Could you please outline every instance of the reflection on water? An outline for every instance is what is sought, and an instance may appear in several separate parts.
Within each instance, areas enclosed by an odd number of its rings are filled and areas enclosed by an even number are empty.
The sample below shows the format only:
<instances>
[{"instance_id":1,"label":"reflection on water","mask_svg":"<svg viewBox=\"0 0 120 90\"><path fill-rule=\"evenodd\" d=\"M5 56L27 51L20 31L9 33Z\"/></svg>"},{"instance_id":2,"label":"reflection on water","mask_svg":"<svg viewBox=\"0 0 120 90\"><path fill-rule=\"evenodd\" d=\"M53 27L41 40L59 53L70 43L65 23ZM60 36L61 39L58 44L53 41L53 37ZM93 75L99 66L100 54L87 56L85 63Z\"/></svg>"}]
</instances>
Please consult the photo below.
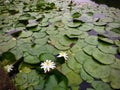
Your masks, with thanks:
<instances>
[{"instance_id":1,"label":"reflection on water","mask_svg":"<svg viewBox=\"0 0 120 90\"><path fill-rule=\"evenodd\" d=\"M96 4L94 3L99 4L104 4L108 6L113 7L120 8L120 0L72 0L78 3L85 3Z\"/></svg>"}]
</instances>

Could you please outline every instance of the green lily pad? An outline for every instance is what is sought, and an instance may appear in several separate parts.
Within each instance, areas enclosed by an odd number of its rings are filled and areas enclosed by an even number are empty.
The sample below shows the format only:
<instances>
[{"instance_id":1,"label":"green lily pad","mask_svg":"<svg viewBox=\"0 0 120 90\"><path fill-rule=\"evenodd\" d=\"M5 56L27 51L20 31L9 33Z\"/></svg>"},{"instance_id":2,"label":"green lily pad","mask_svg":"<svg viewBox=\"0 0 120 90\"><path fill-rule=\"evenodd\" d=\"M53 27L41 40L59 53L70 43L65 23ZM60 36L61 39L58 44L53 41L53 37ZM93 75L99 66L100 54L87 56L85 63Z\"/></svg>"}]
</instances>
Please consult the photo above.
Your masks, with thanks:
<instances>
[{"instance_id":1,"label":"green lily pad","mask_svg":"<svg viewBox=\"0 0 120 90\"><path fill-rule=\"evenodd\" d=\"M55 60L55 56L49 53L44 53L39 55L39 60L42 61L50 60L54 61Z\"/></svg>"},{"instance_id":2,"label":"green lily pad","mask_svg":"<svg viewBox=\"0 0 120 90\"><path fill-rule=\"evenodd\" d=\"M32 36L37 39L39 38L43 38L47 35L46 34L45 32L40 32L42 31L33 33L33 35Z\"/></svg>"},{"instance_id":3,"label":"green lily pad","mask_svg":"<svg viewBox=\"0 0 120 90\"><path fill-rule=\"evenodd\" d=\"M86 60L86 61L83 65L84 68L86 72L95 78L104 78L109 76L110 74L111 68L107 65L103 65L99 63L95 62L97 61L91 60Z\"/></svg>"},{"instance_id":4,"label":"green lily pad","mask_svg":"<svg viewBox=\"0 0 120 90\"><path fill-rule=\"evenodd\" d=\"M105 42L109 44L114 44L114 41L107 38L99 37L98 38L99 40Z\"/></svg>"},{"instance_id":5,"label":"green lily pad","mask_svg":"<svg viewBox=\"0 0 120 90\"><path fill-rule=\"evenodd\" d=\"M32 33L31 31L22 31L22 32L19 37L22 38L29 37L33 34Z\"/></svg>"},{"instance_id":6,"label":"green lily pad","mask_svg":"<svg viewBox=\"0 0 120 90\"><path fill-rule=\"evenodd\" d=\"M87 73L86 72L84 69L85 68L82 68L80 74L81 78L86 81L90 83L94 81L93 77L91 76Z\"/></svg>"},{"instance_id":7,"label":"green lily pad","mask_svg":"<svg viewBox=\"0 0 120 90\"><path fill-rule=\"evenodd\" d=\"M59 43L65 46L70 46L70 44L74 43L78 40L75 39L72 39L72 40L65 36L61 36L59 40Z\"/></svg>"},{"instance_id":8,"label":"green lily pad","mask_svg":"<svg viewBox=\"0 0 120 90\"><path fill-rule=\"evenodd\" d=\"M53 90L53 88L57 86L57 78L53 75L51 76L50 76L45 84L45 86L44 90Z\"/></svg>"},{"instance_id":9,"label":"green lily pad","mask_svg":"<svg viewBox=\"0 0 120 90\"><path fill-rule=\"evenodd\" d=\"M120 40L115 40L115 43L119 48L120 44Z\"/></svg>"},{"instance_id":10,"label":"green lily pad","mask_svg":"<svg viewBox=\"0 0 120 90\"><path fill-rule=\"evenodd\" d=\"M87 31L93 29L93 27L94 25L90 23L85 23L79 27L79 30L82 31Z\"/></svg>"},{"instance_id":11,"label":"green lily pad","mask_svg":"<svg viewBox=\"0 0 120 90\"><path fill-rule=\"evenodd\" d=\"M78 62L81 64L82 64L87 60L91 59L91 57L86 54L81 50L75 53L75 58L77 61Z\"/></svg>"},{"instance_id":12,"label":"green lily pad","mask_svg":"<svg viewBox=\"0 0 120 90\"><path fill-rule=\"evenodd\" d=\"M95 50L97 49L96 46L88 45L87 46L83 48L83 51L89 55L92 55Z\"/></svg>"},{"instance_id":13,"label":"green lily pad","mask_svg":"<svg viewBox=\"0 0 120 90\"><path fill-rule=\"evenodd\" d=\"M47 44L48 38L49 37L45 37L40 39L35 39L34 43L39 45L43 45Z\"/></svg>"},{"instance_id":14,"label":"green lily pad","mask_svg":"<svg viewBox=\"0 0 120 90\"><path fill-rule=\"evenodd\" d=\"M93 28L96 32L100 33L104 33L105 31L105 27L103 26L94 26L94 28Z\"/></svg>"},{"instance_id":15,"label":"green lily pad","mask_svg":"<svg viewBox=\"0 0 120 90\"><path fill-rule=\"evenodd\" d=\"M71 49L72 52L75 53L79 51L83 48L87 46L87 44L83 39L79 39L76 43Z\"/></svg>"},{"instance_id":16,"label":"green lily pad","mask_svg":"<svg viewBox=\"0 0 120 90\"><path fill-rule=\"evenodd\" d=\"M38 22L35 20L28 20L29 23L28 23L26 27L33 27L38 25Z\"/></svg>"},{"instance_id":17,"label":"green lily pad","mask_svg":"<svg viewBox=\"0 0 120 90\"><path fill-rule=\"evenodd\" d=\"M68 67L66 64L66 63L62 65L62 70L60 70L64 73L62 74L65 74L68 79L68 82L70 86L75 87L73 86L79 87L79 85L82 81L82 80L79 74L78 74L74 72L69 68ZM74 77L76 78L73 78Z\"/></svg>"},{"instance_id":18,"label":"green lily pad","mask_svg":"<svg viewBox=\"0 0 120 90\"><path fill-rule=\"evenodd\" d=\"M70 38L76 38L81 37L79 36L83 33L81 31L72 29L69 29L69 31L67 31L66 35Z\"/></svg>"},{"instance_id":19,"label":"green lily pad","mask_svg":"<svg viewBox=\"0 0 120 90\"><path fill-rule=\"evenodd\" d=\"M112 89L107 83L100 81L94 81L93 80L92 85L95 90L112 90Z\"/></svg>"},{"instance_id":20,"label":"green lily pad","mask_svg":"<svg viewBox=\"0 0 120 90\"><path fill-rule=\"evenodd\" d=\"M18 89L23 90L27 89L31 87L33 88L33 86L37 85L39 82L39 76L35 70L30 71L32 72L26 73L22 72L16 75L15 80L15 84L17 88Z\"/></svg>"},{"instance_id":21,"label":"green lily pad","mask_svg":"<svg viewBox=\"0 0 120 90\"><path fill-rule=\"evenodd\" d=\"M32 18L30 14L24 14L20 16L19 19L21 21L30 20L28 19L34 18L33 16Z\"/></svg>"},{"instance_id":22,"label":"green lily pad","mask_svg":"<svg viewBox=\"0 0 120 90\"><path fill-rule=\"evenodd\" d=\"M10 40L7 42L2 43L0 46L1 48L0 47L1 52L5 52L11 49L16 46L16 40L10 39L12 40Z\"/></svg>"},{"instance_id":23,"label":"green lily pad","mask_svg":"<svg viewBox=\"0 0 120 90\"><path fill-rule=\"evenodd\" d=\"M104 43L99 43L98 48L105 53L114 54L118 53L117 52L117 48L112 46L113 45L111 45Z\"/></svg>"},{"instance_id":24,"label":"green lily pad","mask_svg":"<svg viewBox=\"0 0 120 90\"><path fill-rule=\"evenodd\" d=\"M24 60L24 62L31 64L35 64L40 63L40 60L35 56L33 56L27 53L25 53Z\"/></svg>"},{"instance_id":25,"label":"green lily pad","mask_svg":"<svg viewBox=\"0 0 120 90\"><path fill-rule=\"evenodd\" d=\"M76 12L72 14L72 17L74 18L78 18L82 15L78 12Z\"/></svg>"},{"instance_id":26,"label":"green lily pad","mask_svg":"<svg viewBox=\"0 0 120 90\"><path fill-rule=\"evenodd\" d=\"M16 60L14 54L10 52L5 52L3 53L2 54L2 60L8 60L10 62L14 62Z\"/></svg>"},{"instance_id":27,"label":"green lily pad","mask_svg":"<svg viewBox=\"0 0 120 90\"><path fill-rule=\"evenodd\" d=\"M114 69L110 71L112 72L111 73L110 77L111 83L109 84L113 87L111 88L118 89L120 88L120 70Z\"/></svg>"},{"instance_id":28,"label":"green lily pad","mask_svg":"<svg viewBox=\"0 0 120 90\"><path fill-rule=\"evenodd\" d=\"M110 65L111 67L116 69L120 69L120 59L116 59L116 61L112 64Z\"/></svg>"},{"instance_id":29,"label":"green lily pad","mask_svg":"<svg viewBox=\"0 0 120 90\"><path fill-rule=\"evenodd\" d=\"M99 44L98 43L98 37L96 36L88 36L90 37L86 37L85 40L88 44L95 45Z\"/></svg>"},{"instance_id":30,"label":"green lily pad","mask_svg":"<svg viewBox=\"0 0 120 90\"><path fill-rule=\"evenodd\" d=\"M15 47L11 49L10 52L11 52L15 55L15 59L18 60L23 56L23 52L19 47Z\"/></svg>"},{"instance_id":31,"label":"green lily pad","mask_svg":"<svg viewBox=\"0 0 120 90\"><path fill-rule=\"evenodd\" d=\"M72 69L74 72L79 73L80 73L80 71L82 67L82 65L76 61L74 57L69 57L67 61L67 63L68 67Z\"/></svg>"},{"instance_id":32,"label":"green lily pad","mask_svg":"<svg viewBox=\"0 0 120 90\"><path fill-rule=\"evenodd\" d=\"M97 50L93 52L93 57L98 61L103 64L111 64L115 62L115 56L111 54L106 54L98 50Z\"/></svg>"},{"instance_id":33,"label":"green lily pad","mask_svg":"<svg viewBox=\"0 0 120 90\"><path fill-rule=\"evenodd\" d=\"M68 22L67 26L73 28L79 27L81 24L81 22L79 21L75 22L76 23L72 22Z\"/></svg>"}]
</instances>

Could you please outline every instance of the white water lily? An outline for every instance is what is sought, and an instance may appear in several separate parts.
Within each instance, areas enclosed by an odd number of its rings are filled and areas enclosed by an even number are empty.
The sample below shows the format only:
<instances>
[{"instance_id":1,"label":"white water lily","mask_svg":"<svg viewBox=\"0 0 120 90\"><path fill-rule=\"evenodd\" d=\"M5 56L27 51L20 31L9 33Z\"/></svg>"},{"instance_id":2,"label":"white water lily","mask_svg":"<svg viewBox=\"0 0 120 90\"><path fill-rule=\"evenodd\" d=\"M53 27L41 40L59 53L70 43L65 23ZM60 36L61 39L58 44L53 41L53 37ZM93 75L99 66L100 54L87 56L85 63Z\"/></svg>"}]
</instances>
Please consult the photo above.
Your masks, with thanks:
<instances>
[{"instance_id":1,"label":"white water lily","mask_svg":"<svg viewBox=\"0 0 120 90\"><path fill-rule=\"evenodd\" d=\"M68 58L68 54L65 52L60 52L58 56L56 57L63 57L66 61Z\"/></svg>"},{"instance_id":2,"label":"white water lily","mask_svg":"<svg viewBox=\"0 0 120 90\"><path fill-rule=\"evenodd\" d=\"M41 63L41 68L43 68L45 73L50 71L52 69L56 68L55 63L50 60L46 60L45 62Z\"/></svg>"},{"instance_id":3,"label":"white water lily","mask_svg":"<svg viewBox=\"0 0 120 90\"><path fill-rule=\"evenodd\" d=\"M11 72L13 69L14 68L13 65L7 65L6 67L5 65L5 70L6 68L7 72Z\"/></svg>"}]
</instances>

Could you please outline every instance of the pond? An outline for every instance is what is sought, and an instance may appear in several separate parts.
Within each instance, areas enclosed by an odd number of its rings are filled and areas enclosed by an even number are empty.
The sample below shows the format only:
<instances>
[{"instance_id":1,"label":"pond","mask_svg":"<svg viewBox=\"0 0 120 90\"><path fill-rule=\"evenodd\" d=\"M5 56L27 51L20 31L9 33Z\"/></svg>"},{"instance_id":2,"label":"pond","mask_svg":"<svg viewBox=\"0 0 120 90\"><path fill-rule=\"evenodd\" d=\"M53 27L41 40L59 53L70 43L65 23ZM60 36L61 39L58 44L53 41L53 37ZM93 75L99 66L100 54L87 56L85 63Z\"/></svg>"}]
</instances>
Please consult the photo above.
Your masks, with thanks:
<instances>
[{"instance_id":1,"label":"pond","mask_svg":"<svg viewBox=\"0 0 120 90\"><path fill-rule=\"evenodd\" d=\"M117 0L101 0L74 0L74 2L70 0L1 0L0 3L0 67L0 78L6 77L8 81L13 81L8 83L0 81L0 89L5 90L12 87L18 90L115 90L120 89L120 11L119 6ZM4 85L9 86L4 88Z\"/></svg>"}]
</instances>

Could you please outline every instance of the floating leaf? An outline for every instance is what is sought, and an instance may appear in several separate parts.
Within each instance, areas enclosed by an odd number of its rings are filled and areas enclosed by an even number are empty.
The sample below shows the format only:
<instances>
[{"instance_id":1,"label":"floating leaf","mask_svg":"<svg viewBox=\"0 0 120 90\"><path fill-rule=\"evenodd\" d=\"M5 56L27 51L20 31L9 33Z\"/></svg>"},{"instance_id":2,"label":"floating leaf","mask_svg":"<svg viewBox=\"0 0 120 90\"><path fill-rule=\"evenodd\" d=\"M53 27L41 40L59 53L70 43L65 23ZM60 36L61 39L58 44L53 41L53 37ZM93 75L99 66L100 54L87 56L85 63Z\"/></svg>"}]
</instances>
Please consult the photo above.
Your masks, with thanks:
<instances>
[{"instance_id":1,"label":"floating leaf","mask_svg":"<svg viewBox=\"0 0 120 90\"><path fill-rule=\"evenodd\" d=\"M78 62L81 64L82 64L87 60L91 59L91 57L86 54L81 50L75 53L75 58L77 61Z\"/></svg>"},{"instance_id":2,"label":"floating leaf","mask_svg":"<svg viewBox=\"0 0 120 90\"><path fill-rule=\"evenodd\" d=\"M115 59L117 60L112 64L110 65L111 67L116 69L120 69L120 60L119 59Z\"/></svg>"},{"instance_id":3,"label":"floating leaf","mask_svg":"<svg viewBox=\"0 0 120 90\"><path fill-rule=\"evenodd\" d=\"M79 30L82 31L87 31L93 29L93 27L94 25L90 23L85 23L79 27Z\"/></svg>"},{"instance_id":4,"label":"floating leaf","mask_svg":"<svg viewBox=\"0 0 120 90\"><path fill-rule=\"evenodd\" d=\"M99 43L98 48L105 53L114 54L118 53L117 52L117 48L111 45L109 45L105 43Z\"/></svg>"},{"instance_id":5,"label":"floating leaf","mask_svg":"<svg viewBox=\"0 0 120 90\"><path fill-rule=\"evenodd\" d=\"M35 56L29 55L31 54L26 53L26 55L24 57L24 62L31 64L35 64L40 63L39 59Z\"/></svg>"},{"instance_id":6,"label":"floating leaf","mask_svg":"<svg viewBox=\"0 0 120 90\"><path fill-rule=\"evenodd\" d=\"M22 38L29 37L33 34L32 33L31 31L22 31L22 32L19 37Z\"/></svg>"},{"instance_id":7,"label":"floating leaf","mask_svg":"<svg viewBox=\"0 0 120 90\"><path fill-rule=\"evenodd\" d=\"M105 31L105 27L103 26L94 26L94 28L93 28L96 32L100 33L104 33Z\"/></svg>"},{"instance_id":8,"label":"floating leaf","mask_svg":"<svg viewBox=\"0 0 120 90\"><path fill-rule=\"evenodd\" d=\"M115 56L110 54L106 54L98 50L97 50L93 52L93 57L98 61L103 64L111 64L115 62Z\"/></svg>"},{"instance_id":9,"label":"floating leaf","mask_svg":"<svg viewBox=\"0 0 120 90\"><path fill-rule=\"evenodd\" d=\"M32 18L35 18L30 16L32 15L28 14L24 14L20 16L19 19L19 20L23 21L28 20Z\"/></svg>"},{"instance_id":10,"label":"floating leaf","mask_svg":"<svg viewBox=\"0 0 120 90\"><path fill-rule=\"evenodd\" d=\"M10 40L7 42L2 43L0 46L2 48L0 48L2 52L5 52L11 49L16 46L16 40L10 39L12 40Z\"/></svg>"},{"instance_id":11,"label":"floating leaf","mask_svg":"<svg viewBox=\"0 0 120 90\"><path fill-rule=\"evenodd\" d=\"M108 84L101 81L94 81L93 80L92 85L95 90L112 90L112 89Z\"/></svg>"},{"instance_id":12,"label":"floating leaf","mask_svg":"<svg viewBox=\"0 0 120 90\"><path fill-rule=\"evenodd\" d=\"M107 39L109 38L98 37L99 40L110 44L114 44L113 40Z\"/></svg>"},{"instance_id":13,"label":"floating leaf","mask_svg":"<svg viewBox=\"0 0 120 90\"><path fill-rule=\"evenodd\" d=\"M98 43L98 37L96 36L88 36L90 37L86 37L85 40L86 42L92 45L97 45Z\"/></svg>"},{"instance_id":14,"label":"floating leaf","mask_svg":"<svg viewBox=\"0 0 120 90\"><path fill-rule=\"evenodd\" d=\"M87 46L83 48L84 52L88 54L88 55L92 55L93 53L97 48L96 46L88 45Z\"/></svg>"},{"instance_id":15,"label":"floating leaf","mask_svg":"<svg viewBox=\"0 0 120 90\"><path fill-rule=\"evenodd\" d=\"M76 22L75 20L74 22L70 22L68 23L68 27L71 27L71 28L76 28L76 27L79 27L81 25L81 22L79 21ZM75 23L74 23L75 22Z\"/></svg>"},{"instance_id":16,"label":"floating leaf","mask_svg":"<svg viewBox=\"0 0 120 90\"><path fill-rule=\"evenodd\" d=\"M5 52L3 53L2 54L2 60L8 60L10 62L14 62L16 60L14 54L10 52Z\"/></svg>"},{"instance_id":17,"label":"floating leaf","mask_svg":"<svg viewBox=\"0 0 120 90\"><path fill-rule=\"evenodd\" d=\"M68 67L72 69L74 72L79 73L80 73L80 71L82 67L82 65L76 61L74 57L69 57L67 61L67 63Z\"/></svg>"},{"instance_id":18,"label":"floating leaf","mask_svg":"<svg viewBox=\"0 0 120 90\"><path fill-rule=\"evenodd\" d=\"M38 22L35 20L28 20L29 23L28 23L26 27L33 27L38 25Z\"/></svg>"},{"instance_id":19,"label":"floating leaf","mask_svg":"<svg viewBox=\"0 0 120 90\"><path fill-rule=\"evenodd\" d=\"M109 66L100 64L96 62L93 60L89 60L91 59L87 60L86 61L83 65L86 72L92 76L96 78L104 78L109 76L110 74L111 68Z\"/></svg>"},{"instance_id":20,"label":"floating leaf","mask_svg":"<svg viewBox=\"0 0 120 90\"><path fill-rule=\"evenodd\" d=\"M55 56L49 53L44 53L39 55L39 60L42 61L51 60L55 60Z\"/></svg>"},{"instance_id":21,"label":"floating leaf","mask_svg":"<svg viewBox=\"0 0 120 90\"><path fill-rule=\"evenodd\" d=\"M79 85L82 81L82 80L79 74L77 74L70 69L68 68L66 64L63 64L62 66L62 70L63 74L65 74L68 79L69 85L73 87L75 86L78 87ZM75 78L72 77L77 77Z\"/></svg>"},{"instance_id":22,"label":"floating leaf","mask_svg":"<svg viewBox=\"0 0 120 90\"><path fill-rule=\"evenodd\" d=\"M89 83L93 82L94 78L93 80L93 77L92 77L87 73L86 72L82 67L80 74L81 78L85 81L89 82Z\"/></svg>"},{"instance_id":23,"label":"floating leaf","mask_svg":"<svg viewBox=\"0 0 120 90\"><path fill-rule=\"evenodd\" d=\"M43 45L47 44L48 38L49 37L45 37L41 39L35 39L34 43L36 44Z\"/></svg>"},{"instance_id":24,"label":"floating leaf","mask_svg":"<svg viewBox=\"0 0 120 90\"><path fill-rule=\"evenodd\" d=\"M114 69L112 69L111 72L110 78L109 79L111 80L111 84L112 88L117 89L119 89L120 87L120 70Z\"/></svg>"},{"instance_id":25,"label":"floating leaf","mask_svg":"<svg viewBox=\"0 0 120 90\"><path fill-rule=\"evenodd\" d=\"M30 86L33 87L33 86L38 84L39 82L39 76L35 70L32 70L32 71L28 73L24 73L22 72L16 75L15 80L15 84L17 88L17 89L24 90L30 88Z\"/></svg>"},{"instance_id":26,"label":"floating leaf","mask_svg":"<svg viewBox=\"0 0 120 90\"><path fill-rule=\"evenodd\" d=\"M74 18L78 18L82 15L78 12L74 12L76 13L72 14L72 17Z\"/></svg>"},{"instance_id":27,"label":"floating leaf","mask_svg":"<svg viewBox=\"0 0 120 90\"><path fill-rule=\"evenodd\" d=\"M49 75L47 82L46 81L44 90L53 90L53 87L54 89L57 85L57 77L56 79L55 75L51 75L50 77Z\"/></svg>"}]
</instances>

